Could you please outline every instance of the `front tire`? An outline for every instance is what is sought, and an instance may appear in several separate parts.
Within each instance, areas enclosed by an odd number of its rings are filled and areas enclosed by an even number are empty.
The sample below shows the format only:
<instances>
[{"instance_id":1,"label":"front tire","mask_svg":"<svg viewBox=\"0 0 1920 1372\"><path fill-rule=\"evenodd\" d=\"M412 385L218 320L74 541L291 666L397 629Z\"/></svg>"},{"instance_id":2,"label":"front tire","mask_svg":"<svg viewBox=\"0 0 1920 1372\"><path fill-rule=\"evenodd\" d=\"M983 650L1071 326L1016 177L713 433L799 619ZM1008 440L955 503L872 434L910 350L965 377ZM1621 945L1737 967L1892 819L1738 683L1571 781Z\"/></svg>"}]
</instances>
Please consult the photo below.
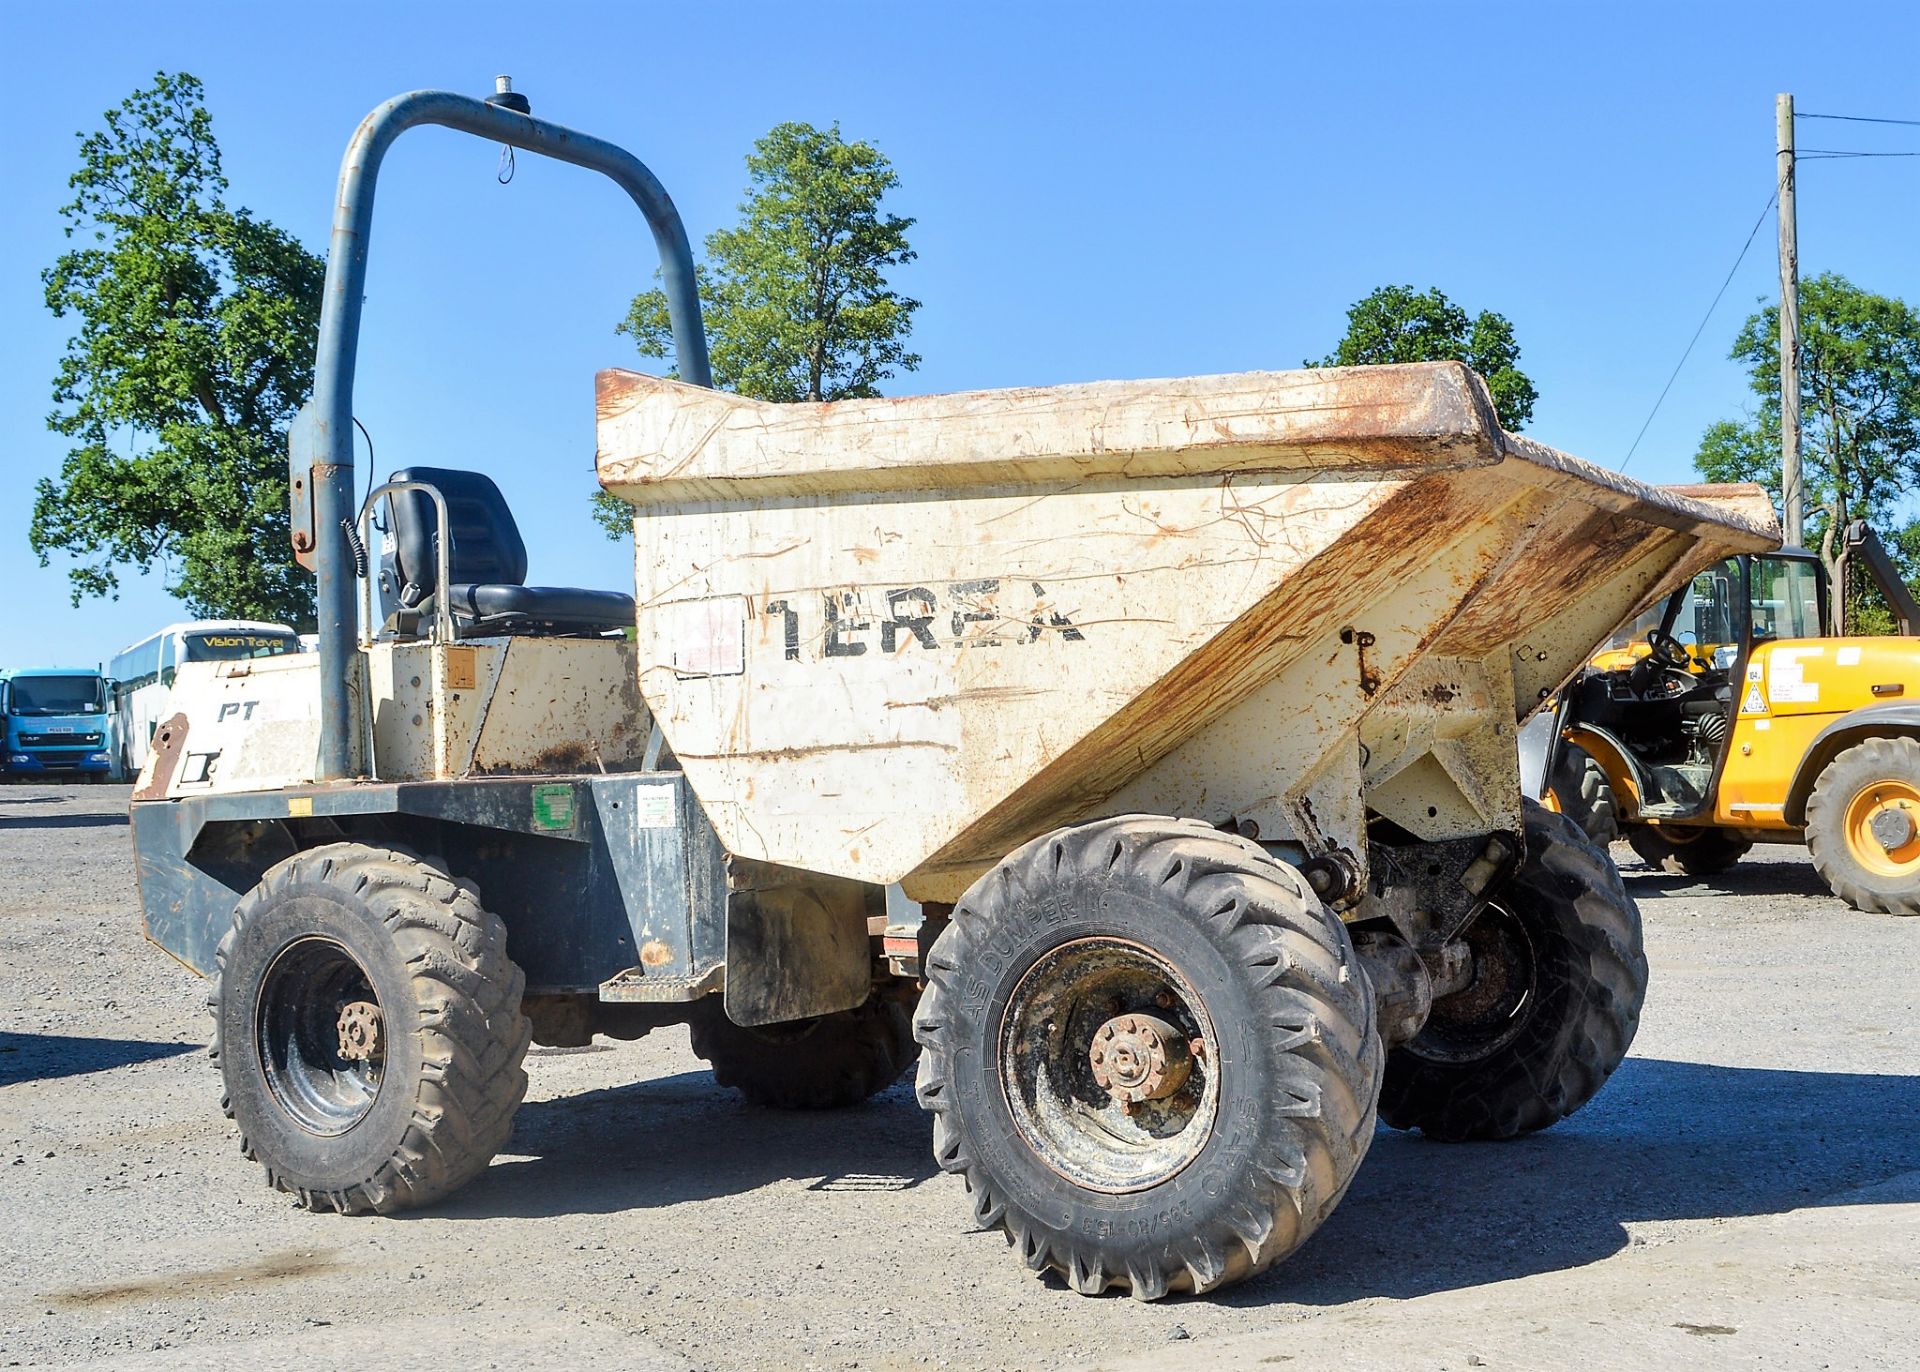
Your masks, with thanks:
<instances>
[{"instance_id":1,"label":"front tire","mask_svg":"<svg viewBox=\"0 0 1920 1372\"><path fill-rule=\"evenodd\" d=\"M1388 1124L1446 1140L1507 1139L1551 1125L1590 1101L1623 1059L1634 1036L1648 981L1639 914L1610 858L1568 819L1528 800L1524 816L1527 861L1497 892L1464 934L1474 956L1473 981L1463 990L1437 1001L1421 1034L1389 1054L1379 1113Z\"/></svg>"},{"instance_id":2,"label":"front tire","mask_svg":"<svg viewBox=\"0 0 1920 1372\"><path fill-rule=\"evenodd\" d=\"M1636 855L1651 868L1670 874L1696 876L1716 875L1736 865L1753 846L1751 841L1727 830L1699 827L1634 825L1627 830L1626 838Z\"/></svg>"},{"instance_id":3,"label":"front tire","mask_svg":"<svg viewBox=\"0 0 1920 1372\"><path fill-rule=\"evenodd\" d=\"M1838 754L1822 771L1807 801L1806 836L1813 864L1832 892L1857 910L1901 915L1920 915L1920 739L1909 737L1871 738Z\"/></svg>"},{"instance_id":4,"label":"front tire","mask_svg":"<svg viewBox=\"0 0 1920 1372\"><path fill-rule=\"evenodd\" d=\"M1002 1229L1029 1269L1056 1272L1081 1294L1117 1287L1147 1301L1181 1290L1205 1292L1261 1271L1297 1249L1337 1205L1372 1140L1382 1058L1371 991L1345 928L1296 874L1251 842L1196 822L1136 815L1057 830L1023 846L969 888L927 959L928 984L914 1022L922 1053L917 1097L933 1115L937 1164L965 1178L978 1224Z\"/></svg>"},{"instance_id":5,"label":"front tire","mask_svg":"<svg viewBox=\"0 0 1920 1372\"><path fill-rule=\"evenodd\" d=\"M231 928L218 947L211 1005L216 1024L213 1053L226 1087L223 1109L239 1128L243 1153L263 1166L268 1182L313 1210L387 1213L435 1202L483 1170L508 1137L527 1084L522 1066L530 1028L520 1009L525 977L507 957L505 928L466 887L406 852L339 842L301 853L274 866L236 908Z\"/></svg>"}]
</instances>

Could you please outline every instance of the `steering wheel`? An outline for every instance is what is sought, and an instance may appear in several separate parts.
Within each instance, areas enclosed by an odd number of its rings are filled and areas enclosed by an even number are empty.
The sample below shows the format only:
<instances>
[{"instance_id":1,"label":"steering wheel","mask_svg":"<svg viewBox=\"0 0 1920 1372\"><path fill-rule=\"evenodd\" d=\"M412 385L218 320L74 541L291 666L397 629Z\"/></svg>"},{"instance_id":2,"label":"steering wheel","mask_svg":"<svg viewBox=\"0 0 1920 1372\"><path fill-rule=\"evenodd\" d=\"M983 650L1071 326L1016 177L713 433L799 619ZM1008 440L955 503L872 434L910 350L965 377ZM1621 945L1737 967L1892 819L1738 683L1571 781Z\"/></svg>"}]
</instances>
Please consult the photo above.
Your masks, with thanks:
<instances>
[{"instance_id":1,"label":"steering wheel","mask_svg":"<svg viewBox=\"0 0 1920 1372\"><path fill-rule=\"evenodd\" d=\"M1649 657L1657 666L1672 670L1687 670L1691 664L1691 658L1685 646L1674 635L1655 627L1645 636L1649 647Z\"/></svg>"}]
</instances>

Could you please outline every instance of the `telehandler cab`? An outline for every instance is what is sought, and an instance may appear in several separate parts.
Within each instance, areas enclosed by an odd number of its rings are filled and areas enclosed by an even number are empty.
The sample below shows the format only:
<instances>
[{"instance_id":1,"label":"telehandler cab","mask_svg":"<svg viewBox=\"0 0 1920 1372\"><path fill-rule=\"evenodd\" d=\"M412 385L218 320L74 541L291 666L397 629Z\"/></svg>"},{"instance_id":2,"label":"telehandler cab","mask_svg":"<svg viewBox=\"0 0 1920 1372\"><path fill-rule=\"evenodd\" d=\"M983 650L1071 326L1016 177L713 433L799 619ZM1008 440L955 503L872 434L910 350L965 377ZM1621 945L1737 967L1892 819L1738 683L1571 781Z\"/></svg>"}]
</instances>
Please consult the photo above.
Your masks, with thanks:
<instances>
[{"instance_id":1,"label":"telehandler cab","mask_svg":"<svg viewBox=\"0 0 1920 1372\"><path fill-rule=\"evenodd\" d=\"M1507 1138L1554 1123L1592 1098L1628 1050L1647 983L1638 916L1604 850L1520 792L1514 732L1627 610L1722 558L1775 545L1773 526L1630 481L1502 431L1481 380L1455 364L1132 381L815 405L769 405L711 391L690 254L672 202L629 153L536 118L505 88L489 101L422 91L385 103L358 129L343 166L312 401L293 437L294 544L318 573L319 654L186 666L135 793L133 823L148 936L211 980L215 1054L244 1151L308 1208L377 1213L435 1201L482 1171L510 1134L529 1039L566 1045L683 1022L720 1081L767 1105L846 1106L889 1086L915 1057L938 1165L965 1178L976 1218L1079 1291L1211 1291L1292 1253L1340 1201L1381 1119L1447 1139ZM482 475L414 466L354 505L351 387L375 175L395 136L429 122L606 172L640 204L661 254L681 381L606 371L598 385L600 483L635 507L636 596L525 586L529 560L500 494ZM384 501L394 546L372 566L362 530Z\"/></svg>"},{"instance_id":2,"label":"telehandler cab","mask_svg":"<svg viewBox=\"0 0 1920 1372\"><path fill-rule=\"evenodd\" d=\"M1685 587L1627 624L1530 729L1559 741L1546 796L1599 842L1622 836L1649 866L1702 876L1729 869L1757 842L1804 842L1827 887L1857 910L1920 915L1920 670L1920 608L1870 529L1862 522L1846 533L1847 555L1863 564L1894 614L1900 636L1839 636L1832 631L1827 572L1816 554L1795 549L1734 556L1702 571Z\"/></svg>"}]
</instances>

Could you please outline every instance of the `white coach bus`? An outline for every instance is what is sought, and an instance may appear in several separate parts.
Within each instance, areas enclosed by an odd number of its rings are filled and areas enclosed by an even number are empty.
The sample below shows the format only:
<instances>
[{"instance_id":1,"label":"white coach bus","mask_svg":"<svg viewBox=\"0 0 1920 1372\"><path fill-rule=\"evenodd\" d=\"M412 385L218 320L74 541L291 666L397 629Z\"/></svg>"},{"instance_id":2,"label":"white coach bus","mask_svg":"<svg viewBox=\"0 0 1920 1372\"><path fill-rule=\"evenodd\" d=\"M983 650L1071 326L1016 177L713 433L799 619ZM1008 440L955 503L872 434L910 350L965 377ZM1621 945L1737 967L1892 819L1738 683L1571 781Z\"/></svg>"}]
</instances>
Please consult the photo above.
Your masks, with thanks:
<instances>
[{"instance_id":1,"label":"white coach bus","mask_svg":"<svg viewBox=\"0 0 1920 1372\"><path fill-rule=\"evenodd\" d=\"M113 658L107 670L113 689L111 757L117 777L130 781L140 770L159 724L166 719L176 669L185 662L266 657L301 652L301 637L287 625L239 620L206 620L173 624L127 647Z\"/></svg>"}]
</instances>

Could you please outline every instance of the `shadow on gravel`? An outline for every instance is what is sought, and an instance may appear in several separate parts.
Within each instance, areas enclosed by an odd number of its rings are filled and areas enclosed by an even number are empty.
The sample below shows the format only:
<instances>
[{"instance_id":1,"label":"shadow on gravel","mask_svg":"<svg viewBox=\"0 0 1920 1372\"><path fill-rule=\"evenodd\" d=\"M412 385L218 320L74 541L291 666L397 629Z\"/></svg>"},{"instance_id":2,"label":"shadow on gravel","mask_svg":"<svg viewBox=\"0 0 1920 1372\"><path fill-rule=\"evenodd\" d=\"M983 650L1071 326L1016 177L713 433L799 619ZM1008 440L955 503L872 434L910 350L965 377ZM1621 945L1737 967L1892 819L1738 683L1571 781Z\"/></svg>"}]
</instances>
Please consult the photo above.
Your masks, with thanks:
<instances>
[{"instance_id":1,"label":"shadow on gravel","mask_svg":"<svg viewBox=\"0 0 1920 1372\"><path fill-rule=\"evenodd\" d=\"M8 816L0 819L0 829L125 827L130 821L127 813L73 813L35 816Z\"/></svg>"},{"instance_id":2,"label":"shadow on gravel","mask_svg":"<svg viewBox=\"0 0 1920 1372\"><path fill-rule=\"evenodd\" d=\"M1587 1265L1628 1246L1630 1222L1770 1215L1807 1207L1851 1204L1850 1192L1920 1168L1920 1130L1914 1129L1920 1077L1735 1068L1655 1059L1628 1059L1588 1109L1556 1127L1509 1143L1448 1145L1382 1128L1341 1207L1301 1253L1262 1277L1219 1298L1229 1306L1292 1302L1329 1306L1369 1296L1404 1298Z\"/></svg>"},{"instance_id":3,"label":"shadow on gravel","mask_svg":"<svg viewBox=\"0 0 1920 1372\"><path fill-rule=\"evenodd\" d=\"M122 1066L167 1058L199 1050L203 1045L180 1042L170 1043L138 1040L23 1033L0 1031L0 1086L100 1072Z\"/></svg>"},{"instance_id":4,"label":"shadow on gravel","mask_svg":"<svg viewBox=\"0 0 1920 1372\"><path fill-rule=\"evenodd\" d=\"M702 1070L523 1106L504 1159L444 1204L425 1212L436 1218L542 1217L644 1209L743 1193L777 1182L803 1179L813 1191L897 1191L911 1189L936 1174L926 1118L914 1099L910 1077L854 1109L822 1112L779 1112L754 1109ZM965 1205L954 1212L955 1225L967 1224Z\"/></svg>"},{"instance_id":5,"label":"shadow on gravel","mask_svg":"<svg viewBox=\"0 0 1920 1372\"><path fill-rule=\"evenodd\" d=\"M0 794L0 805L13 804L46 804L65 803L68 798L60 795L39 795L13 796Z\"/></svg>"},{"instance_id":6,"label":"shadow on gravel","mask_svg":"<svg viewBox=\"0 0 1920 1372\"><path fill-rule=\"evenodd\" d=\"M1793 862L1760 862L1740 864L1720 874L1709 876L1676 875L1642 868L1628 868L1621 870L1628 894L1638 901L1674 897L1696 898L1723 895L1746 896L1802 895L1816 897L1830 896L1829 890L1808 861Z\"/></svg>"},{"instance_id":7,"label":"shadow on gravel","mask_svg":"<svg viewBox=\"0 0 1920 1372\"><path fill-rule=\"evenodd\" d=\"M1272 1272L1213 1298L1231 1307L1291 1303L1331 1306L1374 1296L1403 1298L1584 1266L1627 1247L1632 1222L1778 1214L1805 1207L1849 1204L1858 1189L1920 1169L1920 1130L1913 1129L1920 1077L1733 1068L1655 1059L1629 1059L1588 1109L1553 1129L1509 1143L1449 1145L1382 1128L1342 1205L1308 1247ZM711 1199L800 1178L815 1190L905 1190L933 1177L929 1127L904 1081L854 1111L788 1114L753 1110L697 1072L524 1106L507 1158L430 1215L454 1220L606 1213ZM950 1222L964 1228L970 1221L957 1193Z\"/></svg>"}]
</instances>

